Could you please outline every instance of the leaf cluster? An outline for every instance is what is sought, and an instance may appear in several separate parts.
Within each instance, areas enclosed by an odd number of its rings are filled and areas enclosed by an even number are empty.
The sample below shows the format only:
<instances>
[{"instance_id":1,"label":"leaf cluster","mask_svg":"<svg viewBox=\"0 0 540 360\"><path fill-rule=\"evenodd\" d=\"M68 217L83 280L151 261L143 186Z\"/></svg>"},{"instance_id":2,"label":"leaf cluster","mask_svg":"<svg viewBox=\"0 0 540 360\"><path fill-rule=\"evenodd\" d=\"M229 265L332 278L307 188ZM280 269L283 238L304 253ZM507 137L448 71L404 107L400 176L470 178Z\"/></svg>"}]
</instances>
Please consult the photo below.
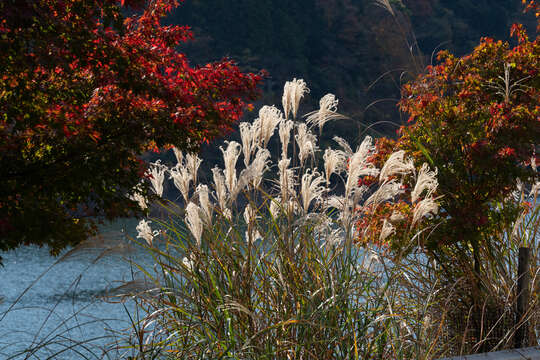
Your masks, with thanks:
<instances>
[{"instance_id":1,"label":"leaf cluster","mask_svg":"<svg viewBox=\"0 0 540 360\"><path fill-rule=\"evenodd\" d=\"M161 25L161 19L179 4L174 0L161 0L148 2L99 0L29 1L8 0L0 3L0 67L2 71L0 79L0 161L3 177L0 187L0 250L7 250L23 243L48 244L55 253L65 246L79 242L90 230L91 217L104 216L110 219L131 214L135 208L133 201L126 199L126 192L132 194L145 169L137 157L142 151L171 144L184 149L195 149L204 141L226 132L240 116L246 101L256 98L260 75L242 73L232 61L225 60L199 67L190 66L186 57L175 49L192 36L188 27Z\"/></svg>"}]
</instances>

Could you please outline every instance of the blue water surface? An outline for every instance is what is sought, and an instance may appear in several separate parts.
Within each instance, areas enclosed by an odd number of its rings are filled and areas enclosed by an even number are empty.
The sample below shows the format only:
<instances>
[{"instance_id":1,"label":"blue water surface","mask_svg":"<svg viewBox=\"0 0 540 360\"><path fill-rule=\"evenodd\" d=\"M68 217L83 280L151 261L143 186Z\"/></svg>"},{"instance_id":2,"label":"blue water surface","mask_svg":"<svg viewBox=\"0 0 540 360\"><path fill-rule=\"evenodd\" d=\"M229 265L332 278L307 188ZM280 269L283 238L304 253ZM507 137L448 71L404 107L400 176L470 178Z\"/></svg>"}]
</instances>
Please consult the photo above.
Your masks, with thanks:
<instances>
[{"instance_id":1,"label":"blue water surface","mask_svg":"<svg viewBox=\"0 0 540 360\"><path fill-rule=\"evenodd\" d=\"M125 340L131 326L130 318L136 318L134 302L127 297L113 296L121 294L126 287L117 288L127 282L133 285L129 290L145 289L140 281L143 277L129 261L149 266L151 258L143 248L128 239L135 235L136 219L128 219L102 227L100 235L81 248L66 250L57 258L50 256L46 248L27 246L2 254L4 267L0 267L0 359L115 359L126 356L130 351L118 348Z\"/></svg>"}]
</instances>

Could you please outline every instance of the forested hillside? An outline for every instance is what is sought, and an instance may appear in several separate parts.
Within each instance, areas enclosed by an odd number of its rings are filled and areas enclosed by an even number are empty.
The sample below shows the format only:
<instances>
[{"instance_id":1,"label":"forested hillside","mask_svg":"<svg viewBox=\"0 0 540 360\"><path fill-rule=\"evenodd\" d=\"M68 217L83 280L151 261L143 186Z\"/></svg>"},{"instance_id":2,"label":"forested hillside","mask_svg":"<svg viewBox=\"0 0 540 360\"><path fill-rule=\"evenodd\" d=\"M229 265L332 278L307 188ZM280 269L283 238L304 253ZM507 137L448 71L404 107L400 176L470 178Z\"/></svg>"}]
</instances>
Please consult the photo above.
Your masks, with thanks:
<instances>
[{"instance_id":1,"label":"forested hillside","mask_svg":"<svg viewBox=\"0 0 540 360\"><path fill-rule=\"evenodd\" d=\"M265 83L265 103L279 103L284 82L294 77L304 78L311 88L311 101L315 103L327 92L334 92L340 100L340 111L355 119L348 124L357 129L362 125L384 120L399 121L399 115L395 109L395 101L399 96L399 84L421 71L431 60L433 53L441 49L449 49L457 55L468 53L483 35L507 40L509 26L516 21L525 21L520 0L390 0L393 13L384 7L384 1L366 0L235 0L186 0L169 19L172 23L187 24L195 31L195 40L184 49L193 61L203 63L227 57L234 59L247 71L266 69L271 76ZM349 126L342 122L337 132L346 132ZM380 125L379 131L390 132L391 127Z\"/></svg>"}]
</instances>

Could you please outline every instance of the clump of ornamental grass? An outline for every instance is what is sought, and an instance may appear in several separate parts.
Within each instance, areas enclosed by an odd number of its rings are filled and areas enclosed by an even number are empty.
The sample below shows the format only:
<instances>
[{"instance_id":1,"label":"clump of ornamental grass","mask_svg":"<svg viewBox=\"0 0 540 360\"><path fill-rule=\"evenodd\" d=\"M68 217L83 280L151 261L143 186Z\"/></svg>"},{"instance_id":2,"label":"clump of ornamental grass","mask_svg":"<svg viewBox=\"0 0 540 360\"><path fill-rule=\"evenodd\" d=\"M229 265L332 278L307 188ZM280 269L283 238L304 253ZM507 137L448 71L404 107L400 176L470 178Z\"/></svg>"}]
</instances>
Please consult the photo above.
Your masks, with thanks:
<instances>
[{"instance_id":1,"label":"clump of ornamental grass","mask_svg":"<svg viewBox=\"0 0 540 360\"><path fill-rule=\"evenodd\" d=\"M254 123L240 123L241 143L231 141L223 148L224 168L214 167L212 184L197 184L197 166L191 166L181 152L174 150L179 163L167 170L186 203L182 206L169 202L161 202L167 210L167 219L139 222L139 237L155 258L155 270L142 269L156 285L156 289L134 296L145 316L138 323L131 341L141 358L168 356L184 359L389 359L418 357L422 350L414 345L418 339L411 330L414 320L396 292L406 274L386 258L383 247L361 247L356 244L367 230L358 227L359 219L371 216L376 208L410 192L402 181L419 179L428 168L416 169L400 154L383 167L383 173L369 161L376 151L371 138L367 136L355 150L341 138L335 138L339 148L320 150L313 129L340 117L337 113L337 101L333 95L327 95L321 103L322 109L308 114L308 124L296 117L300 100L308 90L303 80L295 80L284 85L283 112L275 107L263 107ZM437 212L436 205L415 211L415 222L407 225L411 232L421 231L421 219ZM281 153L274 157L266 147L277 127L281 144ZM403 219L397 215L378 230L381 243L393 232L393 221ZM431 177L426 183L421 201L434 201L431 194L437 182ZM161 194L162 186L153 175L152 184L157 194ZM154 164L151 170L161 177L162 164ZM378 180L366 186L362 180L367 177ZM197 156L189 155L193 164L201 164ZM335 193L341 181L342 193Z\"/></svg>"}]
</instances>

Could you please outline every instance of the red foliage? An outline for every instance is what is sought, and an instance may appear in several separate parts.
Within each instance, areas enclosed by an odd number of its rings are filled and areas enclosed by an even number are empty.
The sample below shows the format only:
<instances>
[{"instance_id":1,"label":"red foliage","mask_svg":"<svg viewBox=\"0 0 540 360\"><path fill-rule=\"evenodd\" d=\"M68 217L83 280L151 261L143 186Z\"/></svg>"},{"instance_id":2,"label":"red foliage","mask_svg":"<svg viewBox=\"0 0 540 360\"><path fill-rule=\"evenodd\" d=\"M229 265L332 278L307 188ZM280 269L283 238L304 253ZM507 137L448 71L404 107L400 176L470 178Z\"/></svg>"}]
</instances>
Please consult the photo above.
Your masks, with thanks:
<instances>
[{"instance_id":1,"label":"red foliage","mask_svg":"<svg viewBox=\"0 0 540 360\"><path fill-rule=\"evenodd\" d=\"M180 3L175 0L5 0L0 3L0 113L0 163L4 177L0 190L0 218L15 224L23 224L29 212L26 206L40 206L52 218L59 217L69 222L72 216L61 210L71 208L92 198L96 208L106 215L111 208L118 214L119 189L130 189L138 180L136 155L147 149L171 144L184 149L196 149L200 143L229 131L233 123L239 119L248 101L259 95L256 86L261 80L261 75L242 73L232 61L227 60L198 67L190 66L186 56L176 49L193 36L187 26L161 25L161 19ZM12 206L6 198L13 193L21 193L22 205ZM50 230L42 222L34 231L41 237ZM7 247L0 241L0 249ZM46 191L40 186L47 183Z\"/></svg>"}]
</instances>

